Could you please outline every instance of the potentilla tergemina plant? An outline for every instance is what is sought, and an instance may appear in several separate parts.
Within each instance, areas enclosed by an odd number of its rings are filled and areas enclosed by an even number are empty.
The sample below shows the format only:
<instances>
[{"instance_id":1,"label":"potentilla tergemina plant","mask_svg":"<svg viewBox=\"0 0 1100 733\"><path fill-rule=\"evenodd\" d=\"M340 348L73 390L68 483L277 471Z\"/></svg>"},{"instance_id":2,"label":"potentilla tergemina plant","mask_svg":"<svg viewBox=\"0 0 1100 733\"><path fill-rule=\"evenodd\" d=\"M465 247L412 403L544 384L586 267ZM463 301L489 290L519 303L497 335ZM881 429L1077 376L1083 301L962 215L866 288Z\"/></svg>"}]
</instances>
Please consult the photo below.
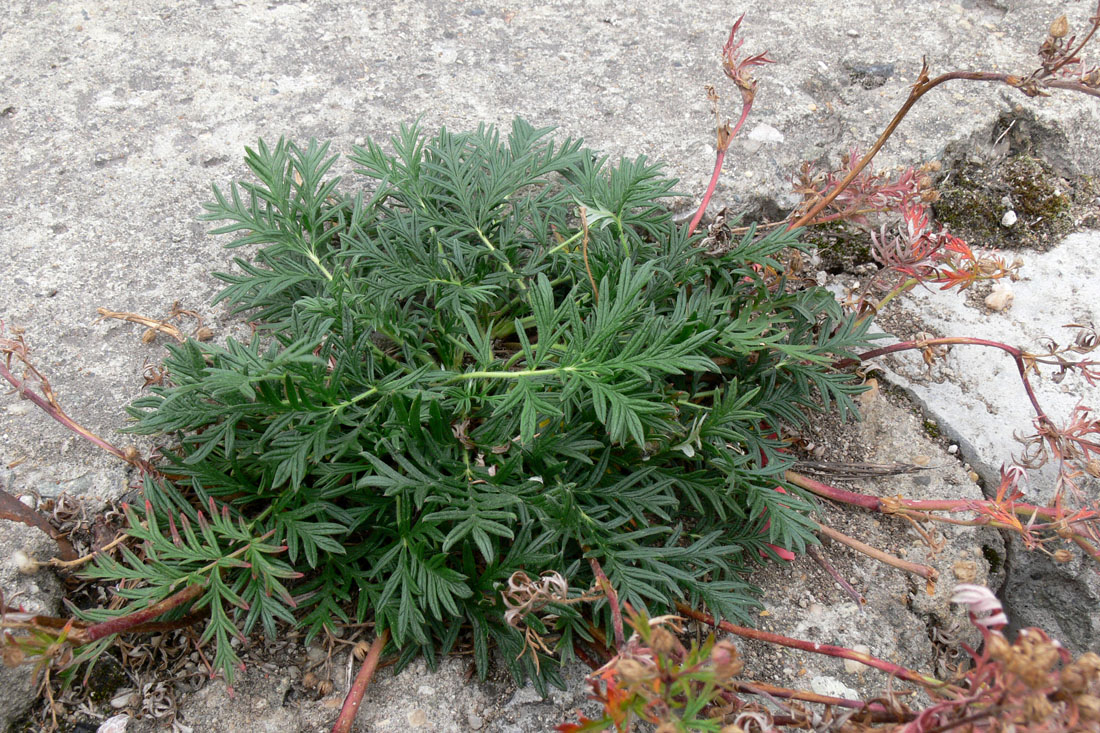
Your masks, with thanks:
<instances>
[{"instance_id":1,"label":"potentilla tergemina plant","mask_svg":"<svg viewBox=\"0 0 1100 733\"><path fill-rule=\"evenodd\" d=\"M204 588L194 607L211 609L204 637L218 640L216 666L230 675L236 662L229 637L294 619L315 633L333 622L374 620L408 659L422 650L430 658L472 638L478 672L486 674L490 647L498 645L515 678L558 683L558 661L525 653L525 636L506 622L500 593L513 573L559 573L571 588L586 589L594 582L587 558L598 560L622 600L660 614L682 600L742 620L753 603L745 572L772 548L801 549L813 538L808 504L796 488L775 492L790 464L770 426L805 420L806 411L832 405L848 413L860 384L830 364L866 347L865 328L822 288L790 287L776 255L800 244L792 233L751 234L722 253L708 251L661 206L676 184L646 159L612 161L517 119L506 138L487 125L471 133L427 135L415 124L392 139L392 154L371 141L350 156L370 187L346 193L325 144L261 143L246 156L256 180L215 191L204 218L237 235L229 247L250 248L218 297L252 319L256 333L250 343L171 345L163 384L133 404L134 432L174 436L179 447L165 451L161 477L147 477L145 510L131 509L144 554L97 560L91 576L147 580L126 591L139 607L193 584ZM567 659L576 635L589 635L579 615L562 613L553 635Z\"/></svg>"}]
</instances>

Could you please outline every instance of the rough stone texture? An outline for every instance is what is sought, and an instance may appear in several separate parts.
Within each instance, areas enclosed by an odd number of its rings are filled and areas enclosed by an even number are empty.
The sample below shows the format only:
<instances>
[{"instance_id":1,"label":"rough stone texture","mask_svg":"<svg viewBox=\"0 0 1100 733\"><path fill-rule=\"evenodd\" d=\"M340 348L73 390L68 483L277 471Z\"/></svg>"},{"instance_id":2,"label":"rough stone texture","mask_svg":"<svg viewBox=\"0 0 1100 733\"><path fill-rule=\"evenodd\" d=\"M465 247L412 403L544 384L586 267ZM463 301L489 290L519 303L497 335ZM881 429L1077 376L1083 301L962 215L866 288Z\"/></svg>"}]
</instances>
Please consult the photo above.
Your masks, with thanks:
<instances>
[{"instance_id":1,"label":"rough stone texture","mask_svg":"<svg viewBox=\"0 0 1100 733\"><path fill-rule=\"evenodd\" d=\"M898 557L935 568L939 577L933 587L920 577L883 564L830 540L820 548L824 556L866 600L863 610L824 569L806 555L792 563L773 566L754 579L765 589L759 627L795 638L850 647L865 645L871 654L912 669L945 674L946 655L958 640L976 642L962 609L948 602L953 588L959 582L992 584L985 556L990 549L1003 555L1003 543L996 533L949 525L927 527L937 547L930 547L909 523L897 518L825 507L823 523ZM881 496L901 495L915 499L948 498L981 499L980 488L969 478L955 456L927 436L918 417L882 395L863 402L863 423L829 431L846 436L834 444L847 442L868 448L865 459L874 463L923 463L928 469L912 474L834 483L859 492ZM810 687L824 694L870 698L882 694L891 684L885 674L836 659L755 642L745 643L734 638L745 650L747 676L781 686Z\"/></svg>"},{"instance_id":2,"label":"rough stone texture","mask_svg":"<svg viewBox=\"0 0 1100 733\"><path fill-rule=\"evenodd\" d=\"M221 184L243 175L242 149L259 138L330 139L341 153L370 136L383 139L420 114L427 129L506 121L517 115L579 135L605 153L665 160L685 195L675 206L686 213L705 187L713 163L713 123L701 86L713 82L725 98L724 114L736 116L736 93L720 72L718 51L735 16L727 5L696 0L673 4L570 2L249 2L158 3L151 0L73 4L10 0L0 12L0 253L0 320L25 330L33 355L72 417L97 433L124 444L122 407L140 392L142 366L163 356L160 346L141 344L139 327L117 321L95 322L97 306L164 317L174 301L202 311L220 338L241 323L207 304L219 287L209 271L230 268L231 256L194 220L213 180ZM1058 0L861 0L749 4L743 31L749 53L767 48L777 63L761 70L757 103L743 136L734 141L713 206L773 214L792 203L789 179L803 159L832 160L854 144L866 148L901 103L926 54L933 73L957 67L1030 71L1034 48L1064 4ZM1029 129L1037 153L1069 176L1100 172L1100 114L1093 100L1065 95L1033 101L1007 88L954 82L927 95L880 155L879 167L958 157L991 142L993 128L1006 117ZM833 640L858 641L919 666L925 616L948 624L942 594L951 581L947 572L931 600L895 571L853 561L854 578L877 594L865 619L849 613L827 579L804 561L765 577L773 623L803 621ZM127 489L127 470L20 401L0 401L0 466L14 464L11 486L54 494L62 488L90 499L116 497ZM470 704L489 730L546 730L556 714L521 704L482 715L499 698L458 686L464 667L448 662L437 681L379 678L362 716L373 721L416 707L417 686L446 691L440 706ZM283 711L274 681L254 692L279 730L316 723ZM201 706L212 717L243 709L260 722L260 704L226 698L215 684ZM900 552L924 552L892 523L877 537ZM775 593L789 591L808 582L807 608L776 605ZM835 665L814 674L865 690ZM951 546L974 560L987 535ZM1064 8L1078 27L1091 8L1086 2ZM926 490L962 490L964 484L942 484L938 475ZM434 725L462 725L461 717L430 719ZM211 729L234 729L209 716ZM1027 314L1018 299L1011 314ZM907 494L920 486L897 482Z\"/></svg>"},{"instance_id":3,"label":"rough stone texture","mask_svg":"<svg viewBox=\"0 0 1100 733\"><path fill-rule=\"evenodd\" d=\"M994 340L1042 353L1043 339L1052 338L1064 345L1071 342L1076 333L1063 327L1068 324L1100 324L1100 232L1074 234L1047 252L1020 251L1010 254L1023 259L1022 280L1010 285L1014 295L1012 306L999 312L988 309L981 298L928 290L915 290L902 302L902 312L915 319L912 329L925 330L938 336L964 335ZM886 358L890 378L905 387L943 427L992 492L998 486L1001 464L1009 465L1024 447L1013 437L1034 434L1033 413L1012 358L1002 352L978 346L956 346L929 370L915 351ZM1042 553L1027 551L1015 537L1008 545L1008 577L1002 593L1014 627L1042 626L1077 652L1100 649L1100 578L1090 563L1082 567L1079 560L1059 566ZM1059 383L1050 378L1056 369L1046 368L1044 377L1030 376L1037 400L1051 418L1063 425L1077 405L1100 406L1100 388L1072 374ZM1026 500L1045 505L1054 498L1057 470L1052 462L1031 472ZM1085 497L1095 504L1100 482L1084 474L1079 480ZM913 338L915 333L894 333L900 338ZM1072 506L1078 499L1066 498Z\"/></svg>"},{"instance_id":4,"label":"rough stone texture","mask_svg":"<svg viewBox=\"0 0 1100 733\"><path fill-rule=\"evenodd\" d=\"M52 570L40 568L35 574L25 574L19 571L13 559L13 554L21 550L32 560L43 562L56 555L57 549L55 543L41 531L16 522L0 518L0 588L3 592L3 603L10 607L23 609L26 613L52 615L58 612L62 595L61 585ZM13 668L0 665L0 731L6 731L11 723L23 715L35 700L31 665L26 664Z\"/></svg>"},{"instance_id":5,"label":"rough stone texture","mask_svg":"<svg viewBox=\"0 0 1100 733\"><path fill-rule=\"evenodd\" d=\"M545 700L532 688L517 689L495 672L484 684L469 676L469 658L454 657L443 660L434 673L419 659L397 675L385 668L375 676L356 721L355 730L374 733L403 733L419 731L435 733L465 733L472 730L499 733L540 733L551 729L575 709L583 709L591 716L598 711L585 699L587 687L582 683L587 667L573 665L564 670L567 690L553 689ZM353 670L347 663L347 653L334 659L334 669L339 670L332 692L320 698L303 691L298 674L281 670L271 673L255 667L240 675L231 694L223 681L215 681L181 700L178 722L196 731L245 730L278 733L323 733L330 730L345 697ZM131 721L130 733L159 730L160 721L148 719Z\"/></svg>"},{"instance_id":6,"label":"rough stone texture","mask_svg":"<svg viewBox=\"0 0 1100 733\"><path fill-rule=\"evenodd\" d=\"M1022 259L1021 279L1009 285L1014 297L1011 306L1001 311L992 310L973 294L924 289L913 289L903 300L904 312L915 319L910 331L920 328L936 336L967 336L988 339L1042 353L1045 338L1053 338L1064 346L1071 343L1077 331L1064 328L1068 324L1100 324L1100 262L1095 255L1100 247L1100 233L1076 233L1048 252L1017 251L1004 253L1006 257ZM959 444L963 456L970 461L987 485L997 487L1001 464L1009 465L1024 447L1013 436L1033 434L1035 416L1011 355L983 346L957 346L929 369L918 352L904 352L884 359L897 381L905 386L944 427L944 432ZM1100 405L1100 384L1094 387L1072 373L1059 383L1050 379L1057 367L1029 377L1038 400L1053 420L1064 421L1078 404ZM1052 462L1029 474L1028 500L1046 504L1053 498L1057 470ZM903 331L897 338L911 338L916 334Z\"/></svg>"}]
</instances>

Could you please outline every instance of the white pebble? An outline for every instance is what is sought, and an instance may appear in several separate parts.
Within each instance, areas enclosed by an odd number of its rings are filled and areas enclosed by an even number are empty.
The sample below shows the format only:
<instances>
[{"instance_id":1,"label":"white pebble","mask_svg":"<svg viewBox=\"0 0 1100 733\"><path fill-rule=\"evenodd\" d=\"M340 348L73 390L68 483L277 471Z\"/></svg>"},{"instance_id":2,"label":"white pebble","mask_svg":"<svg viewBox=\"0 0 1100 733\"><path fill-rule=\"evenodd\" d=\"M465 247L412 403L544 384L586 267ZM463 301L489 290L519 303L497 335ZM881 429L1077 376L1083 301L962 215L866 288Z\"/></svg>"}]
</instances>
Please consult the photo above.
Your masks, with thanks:
<instances>
[{"instance_id":1,"label":"white pebble","mask_svg":"<svg viewBox=\"0 0 1100 733\"><path fill-rule=\"evenodd\" d=\"M1018 221L1018 217L1015 211L1009 208L1003 215L1000 224L1006 228L1010 228Z\"/></svg>"},{"instance_id":2,"label":"white pebble","mask_svg":"<svg viewBox=\"0 0 1100 733\"><path fill-rule=\"evenodd\" d=\"M992 291L984 300L985 305L992 310L997 311L1007 310L1012 305L1014 298L1014 294L1009 284L1005 283L999 283L994 286Z\"/></svg>"}]
</instances>

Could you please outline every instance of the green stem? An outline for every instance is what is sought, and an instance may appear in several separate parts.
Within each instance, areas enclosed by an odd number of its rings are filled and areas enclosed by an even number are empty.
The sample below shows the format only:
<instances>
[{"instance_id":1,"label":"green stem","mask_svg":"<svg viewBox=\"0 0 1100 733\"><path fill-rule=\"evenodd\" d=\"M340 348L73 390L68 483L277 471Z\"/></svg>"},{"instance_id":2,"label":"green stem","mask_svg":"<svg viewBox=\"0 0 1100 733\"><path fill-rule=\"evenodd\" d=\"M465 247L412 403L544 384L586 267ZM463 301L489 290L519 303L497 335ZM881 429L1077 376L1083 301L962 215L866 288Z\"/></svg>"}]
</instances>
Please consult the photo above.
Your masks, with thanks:
<instances>
[{"instance_id":1,"label":"green stem","mask_svg":"<svg viewBox=\"0 0 1100 733\"><path fill-rule=\"evenodd\" d=\"M579 371L577 366L565 366L546 369L531 369L512 371L480 371L468 372L453 376L442 383L446 384L472 379L517 379L525 377L552 375L570 372Z\"/></svg>"},{"instance_id":2,"label":"green stem","mask_svg":"<svg viewBox=\"0 0 1100 733\"><path fill-rule=\"evenodd\" d=\"M583 235L583 230L578 232L569 238L563 241L546 251L546 254L551 254L556 252L559 250L567 247Z\"/></svg>"}]
</instances>

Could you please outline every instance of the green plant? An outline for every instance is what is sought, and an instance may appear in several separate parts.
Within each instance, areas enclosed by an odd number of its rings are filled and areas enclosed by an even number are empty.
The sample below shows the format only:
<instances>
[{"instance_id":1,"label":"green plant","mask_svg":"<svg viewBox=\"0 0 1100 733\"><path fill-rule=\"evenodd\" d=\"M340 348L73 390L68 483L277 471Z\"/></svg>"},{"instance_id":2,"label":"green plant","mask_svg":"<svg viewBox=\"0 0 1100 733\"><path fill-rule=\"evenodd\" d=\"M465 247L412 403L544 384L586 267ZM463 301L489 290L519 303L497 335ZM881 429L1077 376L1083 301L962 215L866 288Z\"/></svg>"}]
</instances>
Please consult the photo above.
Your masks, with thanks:
<instances>
[{"instance_id":1,"label":"green plant","mask_svg":"<svg viewBox=\"0 0 1100 733\"><path fill-rule=\"evenodd\" d=\"M848 414L860 384L829 365L866 347L864 330L825 289L796 287L783 277L778 253L800 245L792 232L752 235L718 253L707 251L660 206L675 184L643 158L611 164L573 140L552 143L549 132L517 120L504 141L493 127L427 137L414 125L393 138L393 156L371 141L350 158L375 186L357 195L340 194L326 145L260 144L245 159L258 181L217 190L203 219L228 223L214 231L237 235L228 247L262 246L233 273L217 273L228 285L218 296L254 319L255 338L219 346L191 341L168 348L165 382L130 407L136 433L172 435L178 443L144 484L148 504L131 522L144 553L97 559L90 576L146 581L125 591L136 609L192 585L204 589L191 610L210 608L204 638L218 640L215 666L230 676L237 661L227 639L261 625L272 635L277 620L298 622L313 634L339 621L374 619L408 660L421 650L430 661L470 633L479 674L486 674L490 645L498 645L515 678L560 684L554 662L524 653L524 636L504 622L499 590L515 571L560 573L574 589L593 583L586 557L599 560L624 602L661 613L680 601L705 605L724 618L744 619L753 602L744 573L774 546L799 549L813 540L810 504L782 475L790 464L770 426L805 420L805 411L833 405ZM590 634L579 614L562 608L555 634L567 658L574 638Z\"/></svg>"}]
</instances>

